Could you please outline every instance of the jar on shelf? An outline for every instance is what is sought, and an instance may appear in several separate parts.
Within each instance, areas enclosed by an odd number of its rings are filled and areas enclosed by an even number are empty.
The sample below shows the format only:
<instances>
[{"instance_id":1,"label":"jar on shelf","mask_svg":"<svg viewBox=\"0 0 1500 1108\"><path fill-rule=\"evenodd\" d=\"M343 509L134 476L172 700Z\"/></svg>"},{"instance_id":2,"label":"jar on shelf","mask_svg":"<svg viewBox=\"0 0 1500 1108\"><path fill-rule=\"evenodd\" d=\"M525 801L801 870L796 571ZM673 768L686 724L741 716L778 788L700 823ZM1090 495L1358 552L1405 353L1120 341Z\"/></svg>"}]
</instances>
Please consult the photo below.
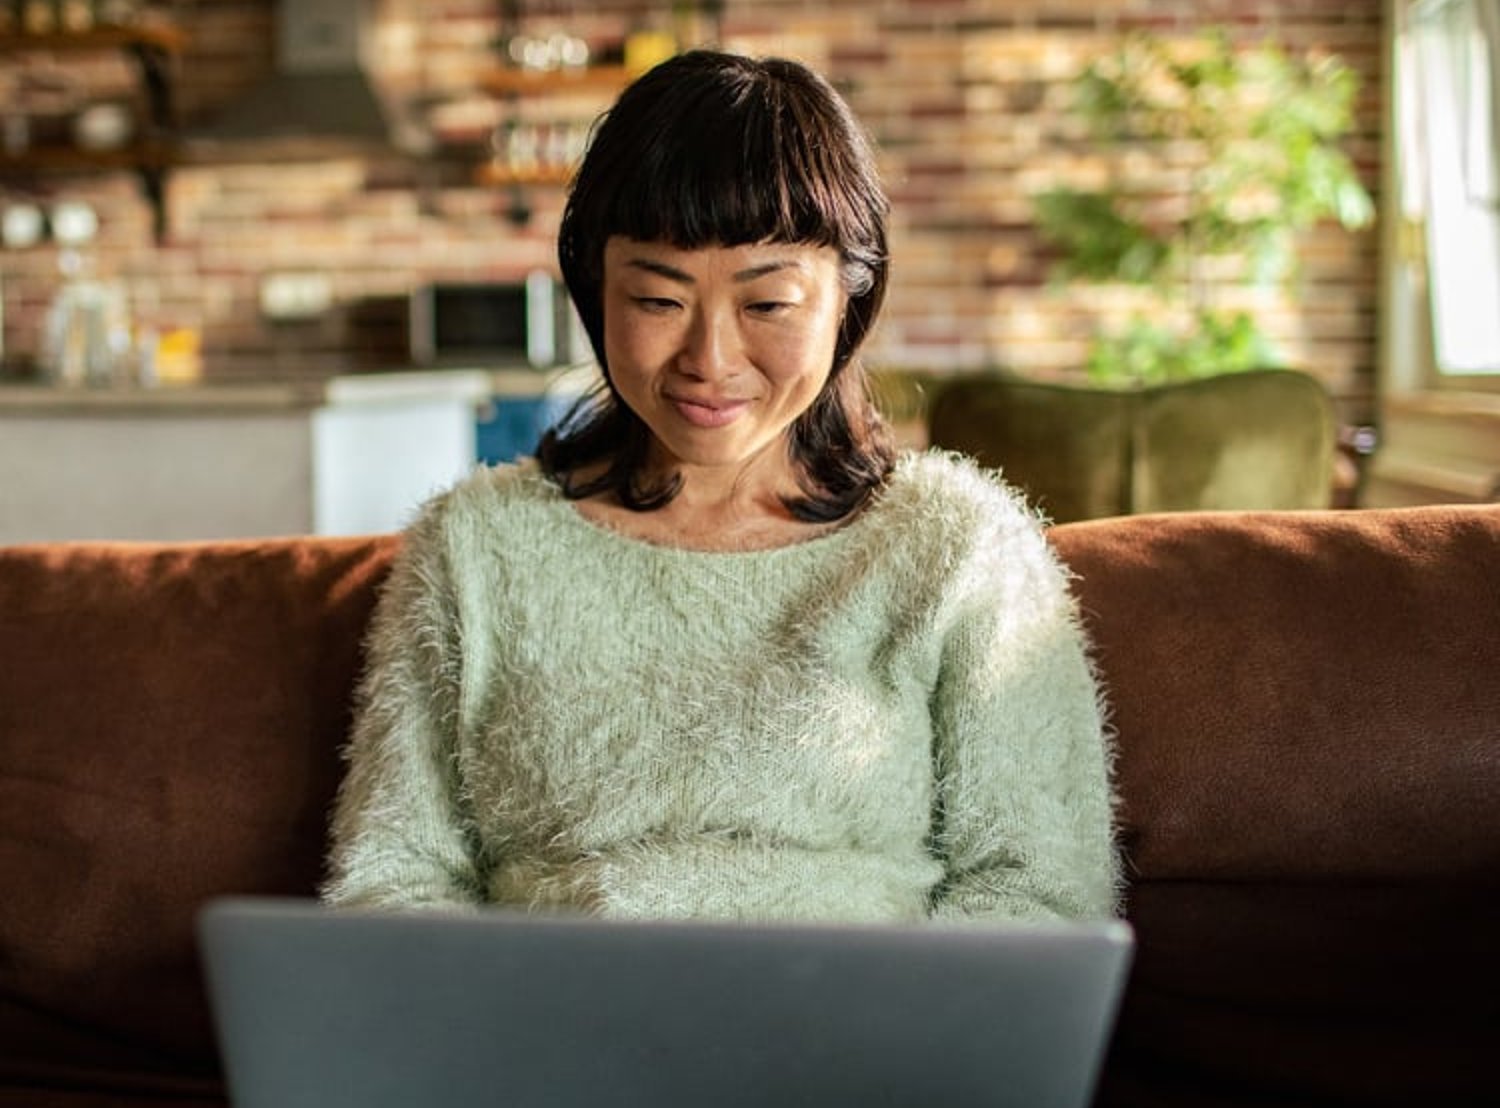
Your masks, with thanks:
<instances>
[{"instance_id":1,"label":"jar on shelf","mask_svg":"<svg viewBox=\"0 0 1500 1108\"><path fill-rule=\"evenodd\" d=\"M56 32L59 27L58 10L54 0L20 0L20 29L27 34L45 35Z\"/></svg>"},{"instance_id":2,"label":"jar on shelf","mask_svg":"<svg viewBox=\"0 0 1500 1108\"><path fill-rule=\"evenodd\" d=\"M93 0L57 0L57 28L65 33L76 34L86 33L95 27L95 13Z\"/></svg>"},{"instance_id":3,"label":"jar on shelf","mask_svg":"<svg viewBox=\"0 0 1500 1108\"><path fill-rule=\"evenodd\" d=\"M143 8L139 0L95 0L95 18L97 23L104 26L119 27L130 26L139 20Z\"/></svg>"}]
</instances>

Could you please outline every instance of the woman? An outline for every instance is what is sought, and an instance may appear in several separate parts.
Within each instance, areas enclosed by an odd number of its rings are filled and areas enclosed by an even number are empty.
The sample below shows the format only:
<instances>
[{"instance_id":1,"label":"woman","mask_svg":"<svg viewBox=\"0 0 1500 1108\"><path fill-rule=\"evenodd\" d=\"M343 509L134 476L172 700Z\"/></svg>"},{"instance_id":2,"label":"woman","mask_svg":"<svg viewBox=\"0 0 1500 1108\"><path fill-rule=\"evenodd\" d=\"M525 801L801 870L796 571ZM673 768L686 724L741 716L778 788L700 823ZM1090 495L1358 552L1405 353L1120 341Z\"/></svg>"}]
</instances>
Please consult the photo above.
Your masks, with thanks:
<instances>
[{"instance_id":1,"label":"woman","mask_svg":"<svg viewBox=\"0 0 1500 1108\"><path fill-rule=\"evenodd\" d=\"M878 312L886 285L885 201L867 144L844 103L823 80L795 63L699 51L667 61L628 88L598 128L569 195L558 246L564 276L603 370L605 388L544 438L537 461L480 471L429 503L411 527L371 629L370 660L336 817L327 898L332 904L401 907L495 904L616 916L873 921L1104 916L1114 909L1116 872L1102 710L1065 578L1032 515L1002 483L943 454L894 455L855 357Z\"/></svg>"}]
</instances>

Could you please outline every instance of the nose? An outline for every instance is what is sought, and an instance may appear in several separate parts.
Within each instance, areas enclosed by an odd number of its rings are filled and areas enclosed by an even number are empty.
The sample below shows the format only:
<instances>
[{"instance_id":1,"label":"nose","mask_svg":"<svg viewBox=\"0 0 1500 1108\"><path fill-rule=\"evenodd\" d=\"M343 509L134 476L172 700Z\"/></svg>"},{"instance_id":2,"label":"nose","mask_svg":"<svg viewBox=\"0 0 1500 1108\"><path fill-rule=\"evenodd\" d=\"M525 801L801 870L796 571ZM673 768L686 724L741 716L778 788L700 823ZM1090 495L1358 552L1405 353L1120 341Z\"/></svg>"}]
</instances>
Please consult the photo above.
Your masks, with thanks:
<instances>
[{"instance_id":1,"label":"nose","mask_svg":"<svg viewBox=\"0 0 1500 1108\"><path fill-rule=\"evenodd\" d=\"M677 359L677 368L682 374L701 380L723 379L734 375L737 370L741 353L739 333L731 314L701 305L693 314L689 324L683 335Z\"/></svg>"}]
</instances>

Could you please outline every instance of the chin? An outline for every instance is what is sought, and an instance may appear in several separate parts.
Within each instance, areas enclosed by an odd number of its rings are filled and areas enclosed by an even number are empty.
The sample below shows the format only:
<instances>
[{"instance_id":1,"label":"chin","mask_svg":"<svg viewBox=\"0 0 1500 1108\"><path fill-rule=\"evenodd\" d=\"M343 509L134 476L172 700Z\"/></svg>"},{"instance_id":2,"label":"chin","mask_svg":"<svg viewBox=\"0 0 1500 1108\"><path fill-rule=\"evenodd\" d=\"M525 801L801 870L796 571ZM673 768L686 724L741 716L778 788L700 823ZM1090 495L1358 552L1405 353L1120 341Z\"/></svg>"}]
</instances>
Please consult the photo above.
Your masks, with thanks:
<instances>
[{"instance_id":1,"label":"chin","mask_svg":"<svg viewBox=\"0 0 1500 1108\"><path fill-rule=\"evenodd\" d=\"M726 443L662 442L663 453L676 464L706 469L742 468L765 456L770 447L755 444L745 445Z\"/></svg>"}]
</instances>

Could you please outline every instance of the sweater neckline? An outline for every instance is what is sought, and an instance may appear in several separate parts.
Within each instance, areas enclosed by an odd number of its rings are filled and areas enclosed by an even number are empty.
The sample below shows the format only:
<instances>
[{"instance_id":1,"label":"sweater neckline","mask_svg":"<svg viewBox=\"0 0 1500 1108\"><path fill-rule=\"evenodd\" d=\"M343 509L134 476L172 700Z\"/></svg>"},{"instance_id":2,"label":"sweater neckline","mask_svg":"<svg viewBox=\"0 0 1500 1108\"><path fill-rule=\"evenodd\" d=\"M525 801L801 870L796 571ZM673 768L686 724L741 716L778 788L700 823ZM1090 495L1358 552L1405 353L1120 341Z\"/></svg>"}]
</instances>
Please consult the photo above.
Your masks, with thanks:
<instances>
[{"instance_id":1,"label":"sweater neckline","mask_svg":"<svg viewBox=\"0 0 1500 1108\"><path fill-rule=\"evenodd\" d=\"M872 514L877 513L885 490L878 490L865 506L839 526L798 541L772 546L743 549L726 549L673 545L626 533L585 515L576 503L565 496L559 486L537 469L533 475L543 483L554 506L569 526L584 531L625 549L687 559L742 561L776 560L836 549L848 541L851 535L861 529Z\"/></svg>"}]
</instances>

